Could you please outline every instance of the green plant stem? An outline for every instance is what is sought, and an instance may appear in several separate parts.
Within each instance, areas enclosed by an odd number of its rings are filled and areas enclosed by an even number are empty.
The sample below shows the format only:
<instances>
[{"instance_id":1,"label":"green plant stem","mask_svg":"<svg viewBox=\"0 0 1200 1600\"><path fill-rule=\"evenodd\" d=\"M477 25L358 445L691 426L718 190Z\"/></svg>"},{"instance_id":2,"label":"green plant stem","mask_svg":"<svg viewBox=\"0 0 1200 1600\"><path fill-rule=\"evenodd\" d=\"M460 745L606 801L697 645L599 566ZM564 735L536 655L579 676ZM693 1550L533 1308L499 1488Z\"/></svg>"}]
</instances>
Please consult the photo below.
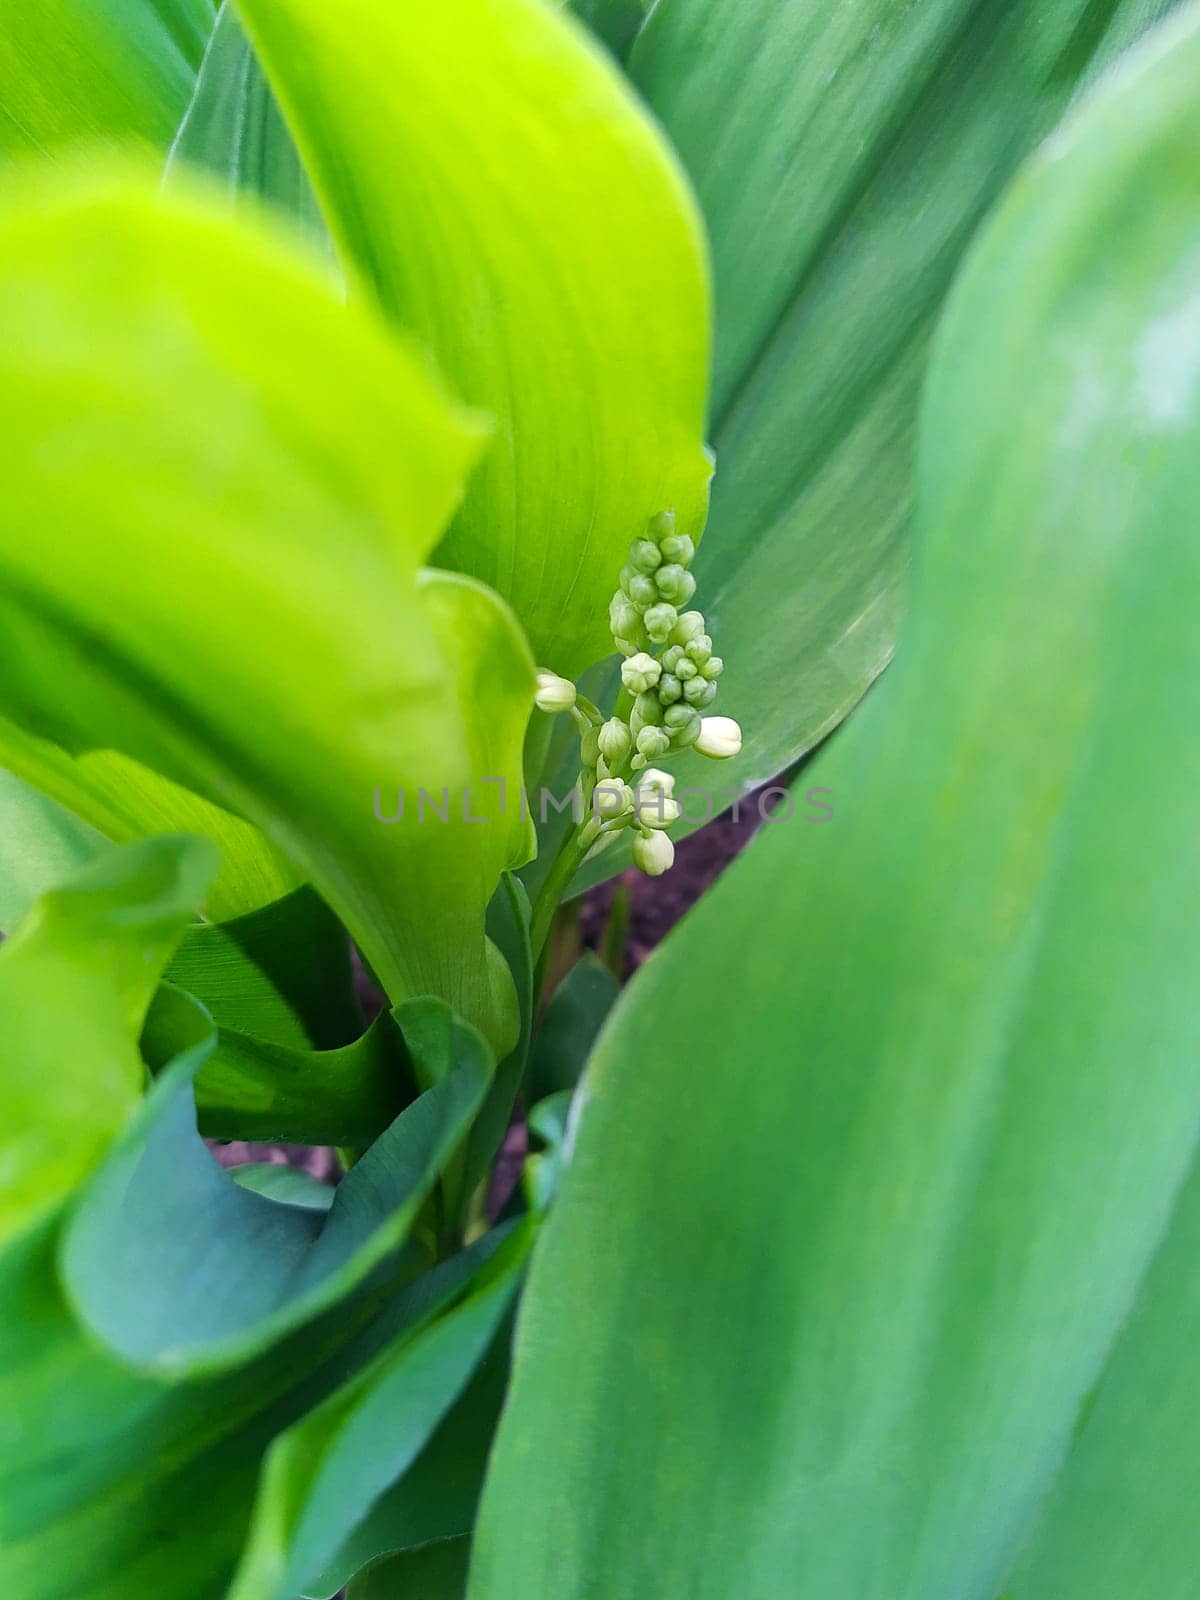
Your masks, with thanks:
<instances>
[{"instance_id":1,"label":"green plant stem","mask_svg":"<svg viewBox=\"0 0 1200 1600\"><path fill-rule=\"evenodd\" d=\"M535 962L540 955L548 937L558 905L595 840L581 841L583 829L590 817L590 810L585 807L584 821L567 835L537 897L533 910L530 928L531 944Z\"/></svg>"}]
</instances>

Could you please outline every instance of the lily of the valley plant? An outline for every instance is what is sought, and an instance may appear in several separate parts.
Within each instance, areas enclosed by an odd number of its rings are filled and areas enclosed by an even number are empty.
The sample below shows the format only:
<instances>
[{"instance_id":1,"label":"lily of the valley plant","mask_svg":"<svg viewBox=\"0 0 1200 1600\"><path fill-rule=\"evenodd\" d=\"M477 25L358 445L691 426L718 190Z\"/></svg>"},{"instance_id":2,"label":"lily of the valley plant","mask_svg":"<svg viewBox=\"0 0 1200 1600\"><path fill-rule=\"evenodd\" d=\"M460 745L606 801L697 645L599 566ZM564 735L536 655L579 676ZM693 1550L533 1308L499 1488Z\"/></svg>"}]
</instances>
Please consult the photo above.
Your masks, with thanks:
<instances>
[{"instance_id":1,"label":"lily of the valley plant","mask_svg":"<svg viewBox=\"0 0 1200 1600\"><path fill-rule=\"evenodd\" d=\"M1200 656L1200 9L1163 0L861 0L435 0L7 0L0 24L0 1590L22 1600L684 1600L1192 1600L1200 1567L1200 767L1194 715ZM785 804L617 997L619 907L602 959L580 952L574 899L627 867L643 903L665 893L688 831L770 780L824 796L818 818ZM213 1153L234 1140L336 1148L338 1181Z\"/></svg>"}]
</instances>

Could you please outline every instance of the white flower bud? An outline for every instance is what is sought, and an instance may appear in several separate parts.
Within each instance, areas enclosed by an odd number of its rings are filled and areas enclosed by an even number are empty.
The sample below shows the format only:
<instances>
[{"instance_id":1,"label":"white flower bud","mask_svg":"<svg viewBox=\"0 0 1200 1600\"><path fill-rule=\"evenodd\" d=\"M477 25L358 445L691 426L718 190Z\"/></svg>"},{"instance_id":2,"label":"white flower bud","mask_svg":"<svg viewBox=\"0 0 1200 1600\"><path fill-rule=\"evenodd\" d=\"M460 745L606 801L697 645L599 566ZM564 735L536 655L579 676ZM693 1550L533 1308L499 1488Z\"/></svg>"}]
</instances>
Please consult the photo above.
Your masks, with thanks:
<instances>
[{"instance_id":1,"label":"white flower bud","mask_svg":"<svg viewBox=\"0 0 1200 1600\"><path fill-rule=\"evenodd\" d=\"M660 679L662 669L660 663L646 652L640 652L622 662L621 676L624 687L637 696L653 689Z\"/></svg>"},{"instance_id":2,"label":"white flower bud","mask_svg":"<svg viewBox=\"0 0 1200 1600\"><path fill-rule=\"evenodd\" d=\"M701 720L700 733L695 743L697 752L713 759L726 759L737 755L742 747L742 734L739 724L730 717L706 717Z\"/></svg>"},{"instance_id":3,"label":"white flower bud","mask_svg":"<svg viewBox=\"0 0 1200 1600\"><path fill-rule=\"evenodd\" d=\"M638 790L654 790L669 796L673 796L676 779L675 775L658 768L648 768L642 775L639 781Z\"/></svg>"},{"instance_id":4,"label":"white flower bud","mask_svg":"<svg viewBox=\"0 0 1200 1600\"><path fill-rule=\"evenodd\" d=\"M671 643L686 646L691 640L704 634L705 626L703 614L698 611L688 611L679 616L673 627L671 634Z\"/></svg>"},{"instance_id":5,"label":"white flower bud","mask_svg":"<svg viewBox=\"0 0 1200 1600\"><path fill-rule=\"evenodd\" d=\"M666 829L679 819L681 808L672 797L657 791L646 793L639 787L634 796L634 813L637 824L643 828Z\"/></svg>"},{"instance_id":6,"label":"white flower bud","mask_svg":"<svg viewBox=\"0 0 1200 1600\"><path fill-rule=\"evenodd\" d=\"M553 714L570 710L576 704L576 690L573 683L548 670L539 669L536 675L535 703L538 709L544 712Z\"/></svg>"},{"instance_id":7,"label":"white flower bud","mask_svg":"<svg viewBox=\"0 0 1200 1600\"><path fill-rule=\"evenodd\" d=\"M653 830L648 836L640 834L635 838L633 846L633 859L636 866L648 876L657 877L669 870L674 863L675 855L674 844L666 833Z\"/></svg>"},{"instance_id":8,"label":"white flower bud","mask_svg":"<svg viewBox=\"0 0 1200 1600\"><path fill-rule=\"evenodd\" d=\"M597 784L593 791L592 804L593 812L606 820L617 818L632 810L634 805L633 792L628 785L614 779Z\"/></svg>"}]
</instances>

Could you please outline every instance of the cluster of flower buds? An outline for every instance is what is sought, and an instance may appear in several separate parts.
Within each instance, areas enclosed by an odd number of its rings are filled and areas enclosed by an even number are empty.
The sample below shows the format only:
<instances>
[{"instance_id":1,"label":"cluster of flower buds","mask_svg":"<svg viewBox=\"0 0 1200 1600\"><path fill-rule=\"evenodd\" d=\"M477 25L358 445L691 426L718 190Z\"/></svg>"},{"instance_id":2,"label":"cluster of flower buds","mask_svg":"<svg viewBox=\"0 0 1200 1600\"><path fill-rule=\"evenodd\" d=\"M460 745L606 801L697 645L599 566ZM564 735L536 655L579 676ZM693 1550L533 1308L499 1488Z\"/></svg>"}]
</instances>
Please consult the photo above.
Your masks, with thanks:
<instances>
[{"instance_id":1,"label":"cluster of flower buds","mask_svg":"<svg viewBox=\"0 0 1200 1600\"><path fill-rule=\"evenodd\" d=\"M684 610L695 594L696 582L689 569L695 553L692 538L676 533L673 510L653 518L644 536L635 539L610 606L610 623L616 647L623 657L621 672L623 693L615 714L607 720L566 681L549 672L538 673L537 705L546 712L571 710L580 726L585 788L592 799L592 815L585 827L585 841L598 851L621 829L635 827L634 861L645 873L656 877L673 865L674 847L666 831L681 813L673 796L674 778L649 764L689 749L717 760L734 756L741 750L741 729L731 718L704 715L716 699L723 666L699 610ZM639 774L634 788L625 780Z\"/></svg>"}]
</instances>

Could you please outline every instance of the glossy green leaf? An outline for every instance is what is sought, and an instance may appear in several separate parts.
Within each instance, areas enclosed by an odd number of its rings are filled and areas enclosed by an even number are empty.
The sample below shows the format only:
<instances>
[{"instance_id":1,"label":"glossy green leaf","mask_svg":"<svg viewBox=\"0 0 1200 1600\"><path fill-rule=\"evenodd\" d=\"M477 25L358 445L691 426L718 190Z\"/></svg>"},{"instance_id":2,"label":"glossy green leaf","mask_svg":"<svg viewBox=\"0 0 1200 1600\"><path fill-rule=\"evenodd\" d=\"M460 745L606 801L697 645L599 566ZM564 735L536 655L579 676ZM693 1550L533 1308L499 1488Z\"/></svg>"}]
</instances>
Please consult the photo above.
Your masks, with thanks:
<instances>
[{"instance_id":1,"label":"glossy green leaf","mask_svg":"<svg viewBox=\"0 0 1200 1600\"><path fill-rule=\"evenodd\" d=\"M213 0L6 0L0 27L0 157L53 153L73 142L135 139L166 149L188 100L213 19Z\"/></svg>"},{"instance_id":2,"label":"glossy green leaf","mask_svg":"<svg viewBox=\"0 0 1200 1600\"><path fill-rule=\"evenodd\" d=\"M115 750L87 750L72 756L61 746L23 730L0 716L0 763L117 845L157 833L195 833L212 840L221 853L221 865L208 892L204 910L218 921L242 916L293 890L301 880L297 872L255 827Z\"/></svg>"},{"instance_id":3,"label":"glossy green leaf","mask_svg":"<svg viewBox=\"0 0 1200 1600\"><path fill-rule=\"evenodd\" d=\"M331 1208L335 1195L334 1188L300 1168L286 1164L269 1161L243 1164L229 1169L230 1175L241 1187L289 1205L325 1212Z\"/></svg>"},{"instance_id":4,"label":"glossy green leaf","mask_svg":"<svg viewBox=\"0 0 1200 1600\"><path fill-rule=\"evenodd\" d=\"M323 242L329 240L313 190L281 112L230 0L223 0L190 102L169 154L168 179L182 166L202 167L223 183L233 197L248 195L280 208Z\"/></svg>"},{"instance_id":5,"label":"glossy green leaf","mask_svg":"<svg viewBox=\"0 0 1200 1600\"><path fill-rule=\"evenodd\" d=\"M261 226L215 214L190 193L160 196L134 179L82 180L0 216L0 372L10 464L0 525L0 705L17 722L79 748L116 748L261 824L341 917L393 998L439 993L506 1047L517 1029L511 979L484 936L485 908L502 870L528 856L528 828L515 803L533 677L528 650L503 603L471 579L418 569L460 496L481 427L442 398L418 361L363 308L344 305L323 272ZM401 821L390 820L397 790L408 802Z\"/></svg>"},{"instance_id":6,"label":"glossy green leaf","mask_svg":"<svg viewBox=\"0 0 1200 1600\"><path fill-rule=\"evenodd\" d=\"M0 933L11 931L41 893L55 886L106 848L106 840L55 802L0 767Z\"/></svg>"},{"instance_id":7,"label":"glossy green leaf","mask_svg":"<svg viewBox=\"0 0 1200 1600\"><path fill-rule=\"evenodd\" d=\"M701 446L708 354L708 290L701 232L688 191L664 142L601 51L544 0L442 0L436 5L395 7L384 0L239 0L239 8L303 154L336 238L395 319L427 342L457 394L497 416L499 431L436 558L489 583L511 603L540 661L572 676L610 649L606 609L629 543L650 517L673 505L683 529L698 534L704 519L710 466Z\"/></svg>"},{"instance_id":8,"label":"glossy green leaf","mask_svg":"<svg viewBox=\"0 0 1200 1600\"><path fill-rule=\"evenodd\" d=\"M161 838L104 855L77 871L64 885L41 897L0 951L0 1012L4 1059L0 1079L0 1172L0 1240L6 1240L53 1210L98 1161L140 1103L145 1074L136 1046L137 1031L161 974L215 868L215 852L202 841Z\"/></svg>"},{"instance_id":9,"label":"glossy green leaf","mask_svg":"<svg viewBox=\"0 0 1200 1600\"><path fill-rule=\"evenodd\" d=\"M513 1381L481 1514L471 1588L479 1600L628 1595L751 1600L993 1600L1003 1589L1166 1228L1200 1136L1198 749L1188 685L1200 674L1193 599L1200 581L1200 355L1195 175L1200 166L1200 12L1079 113L1024 173L974 253L939 341L923 419L919 532L910 621L896 670L812 772L841 802L830 827L766 829L634 981L599 1042L577 1103L574 1154L522 1303Z\"/></svg>"},{"instance_id":10,"label":"glossy green leaf","mask_svg":"<svg viewBox=\"0 0 1200 1600\"><path fill-rule=\"evenodd\" d=\"M276 1441L268 1455L241 1566L230 1590L230 1600L288 1600L315 1578L372 1506L414 1462L485 1353L514 1294L529 1238L518 1232L462 1305L410 1339L400 1341Z\"/></svg>"},{"instance_id":11,"label":"glossy green leaf","mask_svg":"<svg viewBox=\"0 0 1200 1600\"><path fill-rule=\"evenodd\" d=\"M931 334L957 265L981 220L1023 158L1046 136L1084 82L1172 5L1172 0L1015 0L998 6L948 0L901 6L882 0L830 5L814 0L660 0L633 48L629 71L675 144L697 190L712 241L717 311L711 437L718 458L709 528L693 568L703 608L724 661L720 709L743 725L743 753L718 767L695 756L675 763L680 788L697 788L679 836L728 806L736 788L767 783L839 723L891 658L903 599L913 487L915 422ZM627 846L598 859L579 882L597 881L628 865Z\"/></svg>"}]
</instances>

